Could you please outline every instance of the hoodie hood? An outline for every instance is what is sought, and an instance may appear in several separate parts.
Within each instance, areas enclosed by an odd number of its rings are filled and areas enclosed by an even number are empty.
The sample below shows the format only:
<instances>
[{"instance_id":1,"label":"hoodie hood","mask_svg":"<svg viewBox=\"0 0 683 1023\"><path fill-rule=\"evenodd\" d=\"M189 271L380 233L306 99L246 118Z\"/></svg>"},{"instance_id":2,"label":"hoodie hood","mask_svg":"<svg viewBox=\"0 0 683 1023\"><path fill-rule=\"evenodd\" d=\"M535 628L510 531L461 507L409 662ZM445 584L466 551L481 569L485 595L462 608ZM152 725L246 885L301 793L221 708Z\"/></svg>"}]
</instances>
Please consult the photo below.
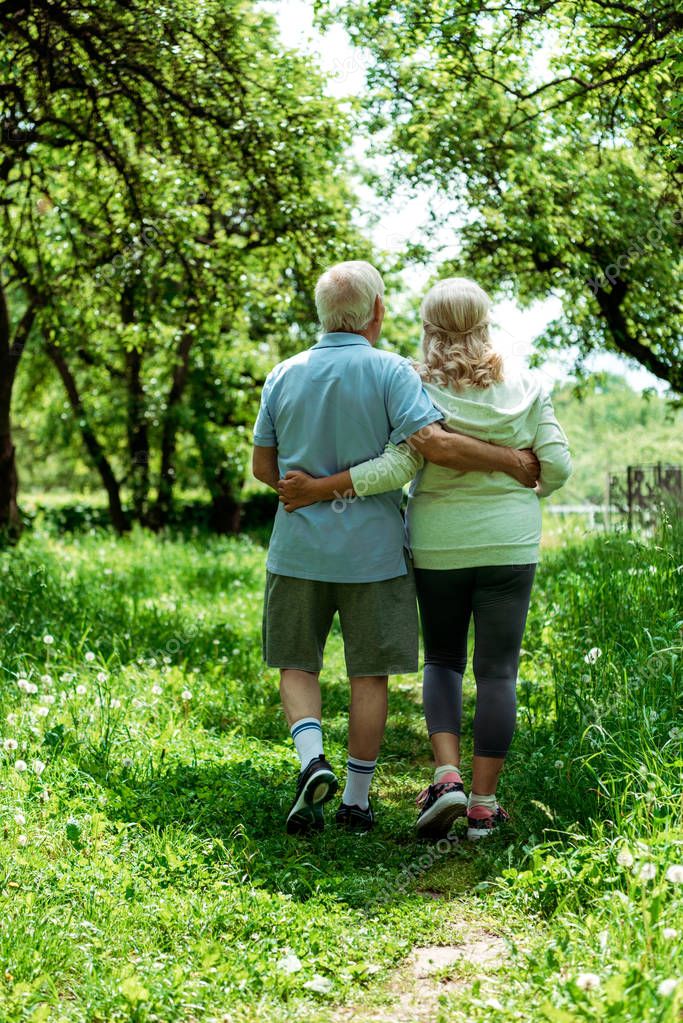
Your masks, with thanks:
<instances>
[{"instance_id":1,"label":"hoodie hood","mask_svg":"<svg viewBox=\"0 0 683 1023\"><path fill-rule=\"evenodd\" d=\"M487 388L468 387L458 391L443 388L426 382L425 388L433 402L443 411L447 428L490 442L513 447L525 447L531 444L536 434L545 395L539 382L531 371L505 365L504 370L504 380Z\"/></svg>"}]
</instances>

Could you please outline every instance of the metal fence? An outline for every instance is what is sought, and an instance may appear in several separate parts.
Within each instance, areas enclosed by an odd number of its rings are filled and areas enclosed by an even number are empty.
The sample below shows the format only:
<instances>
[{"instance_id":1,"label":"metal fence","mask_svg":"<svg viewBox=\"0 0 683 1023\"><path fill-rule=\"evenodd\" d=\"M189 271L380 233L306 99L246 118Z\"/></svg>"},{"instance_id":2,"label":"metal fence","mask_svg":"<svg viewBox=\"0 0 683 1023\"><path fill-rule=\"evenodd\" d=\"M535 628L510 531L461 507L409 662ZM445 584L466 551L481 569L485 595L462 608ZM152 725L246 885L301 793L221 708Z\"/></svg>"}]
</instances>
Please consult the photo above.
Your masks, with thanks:
<instances>
[{"instance_id":1,"label":"metal fence","mask_svg":"<svg viewBox=\"0 0 683 1023\"><path fill-rule=\"evenodd\" d=\"M629 530L636 528L652 530L665 514L674 516L683 514L683 467L679 465L658 463L644 466L629 466L625 472L610 473L608 477L609 527L626 524Z\"/></svg>"}]
</instances>

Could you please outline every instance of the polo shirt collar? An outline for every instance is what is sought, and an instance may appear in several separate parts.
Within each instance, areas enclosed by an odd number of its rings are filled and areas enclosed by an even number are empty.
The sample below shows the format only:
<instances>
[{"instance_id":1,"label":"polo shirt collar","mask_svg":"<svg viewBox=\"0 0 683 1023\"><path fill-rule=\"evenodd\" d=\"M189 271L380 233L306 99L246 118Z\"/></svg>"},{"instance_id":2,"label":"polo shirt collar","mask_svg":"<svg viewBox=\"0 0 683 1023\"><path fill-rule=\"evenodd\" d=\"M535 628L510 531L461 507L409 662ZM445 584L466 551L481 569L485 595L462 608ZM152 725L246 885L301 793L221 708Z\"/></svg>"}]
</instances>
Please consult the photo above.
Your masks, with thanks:
<instances>
[{"instance_id":1,"label":"polo shirt collar","mask_svg":"<svg viewBox=\"0 0 683 1023\"><path fill-rule=\"evenodd\" d=\"M366 338L358 334L343 332L331 332L323 335L318 343L312 346L314 348L322 348L343 347L357 345L367 346L372 347Z\"/></svg>"}]
</instances>

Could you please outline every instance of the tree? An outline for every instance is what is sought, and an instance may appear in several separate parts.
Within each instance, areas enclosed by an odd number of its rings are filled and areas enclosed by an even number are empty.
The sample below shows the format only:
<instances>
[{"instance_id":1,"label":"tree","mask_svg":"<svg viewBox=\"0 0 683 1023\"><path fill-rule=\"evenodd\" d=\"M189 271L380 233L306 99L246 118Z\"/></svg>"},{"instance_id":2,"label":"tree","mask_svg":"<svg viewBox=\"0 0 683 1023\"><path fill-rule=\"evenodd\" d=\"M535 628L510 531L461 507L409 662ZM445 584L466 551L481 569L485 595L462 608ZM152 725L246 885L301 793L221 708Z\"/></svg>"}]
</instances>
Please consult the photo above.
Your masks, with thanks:
<instances>
[{"instance_id":1,"label":"tree","mask_svg":"<svg viewBox=\"0 0 683 1023\"><path fill-rule=\"evenodd\" d=\"M121 489L130 492L130 511L137 520L161 526L168 518L175 479L179 429L195 433L207 368L223 348L244 343L255 325L271 310L266 343L271 351L287 340L316 266L333 244L340 257L357 240L349 222L349 192L338 170L346 135L345 121L309 62L279 47L273 19L243 0L164 4L82 3L0 3L3 31L0 52L8 72L0 91L0 178L5 183L0 201L6 242L0 280L0 527L17 527L16 474L10 412L16 371L30 337L34 349L47 355L62 381L82 441L108 495L113 524L123 530L130 520ZM213 458L212 469L224 497L230 478ZM157 476L156 495L151 494L153 466ZM264 299L258 309L250 295Z\"/></svg>"},{"instance_id":2,"label":"tree","mask_svg":"<svg viewBox=\"0 0 683 1023\"><path fill-rule=\"evenodd\" d=\"M546 348L576 344L580 360L596 349L610 349L637 361L680 393L683 389L680 304L676 296L680 273L681 211L678 197L683 165L681 145L682 108L677 88L683 13L675 0L647 6L603 0L546 0L528 5L472 0L456 5L440 0L371 0L343 5L326 4L326 19L343 16L356 42L372 51L366 122L392 156L395 172L384 187L389 192L399 180L436 186L441 196L431 215L440 226L452 215L460 221L461 257L442 270L477 275L490 290L514 293L523 304L554 294L562 298L563 314L540 341ZM411 258L424 257L425 245L415 245Z\"/></svg>"}]
</instances>

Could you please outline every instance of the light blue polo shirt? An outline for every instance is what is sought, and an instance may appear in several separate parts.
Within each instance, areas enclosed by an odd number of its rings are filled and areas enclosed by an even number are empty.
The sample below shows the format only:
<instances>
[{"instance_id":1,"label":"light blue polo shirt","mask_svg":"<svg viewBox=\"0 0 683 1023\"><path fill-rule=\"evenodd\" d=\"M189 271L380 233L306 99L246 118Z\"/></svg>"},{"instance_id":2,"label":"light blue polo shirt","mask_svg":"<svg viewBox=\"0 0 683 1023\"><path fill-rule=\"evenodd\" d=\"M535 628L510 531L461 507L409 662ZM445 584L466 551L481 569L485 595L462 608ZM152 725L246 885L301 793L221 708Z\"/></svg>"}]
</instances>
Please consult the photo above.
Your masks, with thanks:
<instances>
[{"instance_id":1,"label":"light blue polo shirt","mask_svg":"<svg viewBox=\"0 0 683 1023\"><path fill-rule=\"evenodd\" d=\"M256 446L277 447L280 476L297 468L317 477L330 475L382 454L387 441L397 444L432 422L442 419L442 414L433 404L408 360L389 352L375 349L361 334L329 333L311 348L276 365L265 381L253 438ZM401 490L349 501L321 502L288 514L280 504L277 512L267 558L267 570L276 574L335 582L371 582L405 575L405 528L400 510Z\"/></svg>"}]
</instances>

